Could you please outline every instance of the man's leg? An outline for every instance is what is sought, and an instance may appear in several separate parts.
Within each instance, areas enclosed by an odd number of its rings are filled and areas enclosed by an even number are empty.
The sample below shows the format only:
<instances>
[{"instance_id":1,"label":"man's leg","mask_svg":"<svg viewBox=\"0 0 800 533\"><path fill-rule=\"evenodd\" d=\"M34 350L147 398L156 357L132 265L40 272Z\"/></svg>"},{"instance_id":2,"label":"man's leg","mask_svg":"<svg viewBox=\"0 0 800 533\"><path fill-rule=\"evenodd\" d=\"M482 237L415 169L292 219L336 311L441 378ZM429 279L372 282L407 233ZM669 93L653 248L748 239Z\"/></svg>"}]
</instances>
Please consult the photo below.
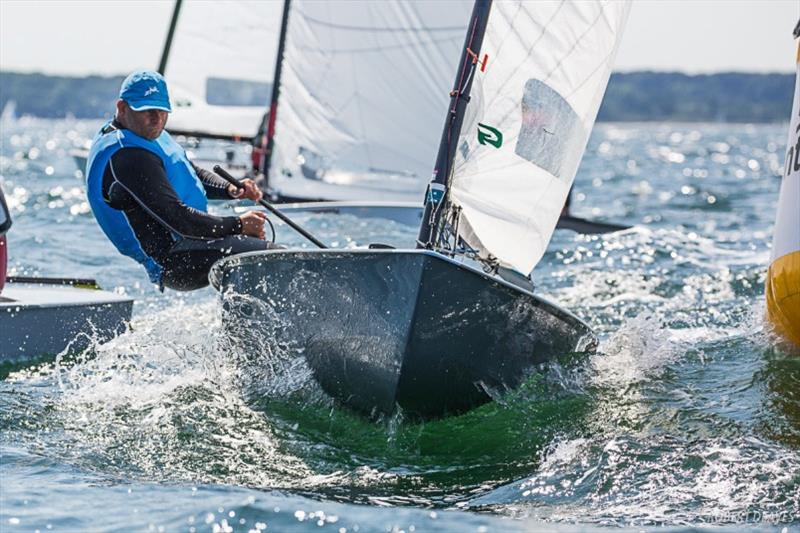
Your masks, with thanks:
<instances>
[{"instance_id":1,"label":"man's leg","mask_svg":"<svg viewBox=\"0 0 800 533\"><path fill-rule=\"evenodd\" d=\"M272 243L249 236L237 235L211 241L193 240L186 239L176 244L164 262L164 273L162 279L164 286L175 290L186 291L198 289L208 285L208 274L213 263L224 257L245 252L263 250L275 247Z\"/></svg>"}]
</instances>

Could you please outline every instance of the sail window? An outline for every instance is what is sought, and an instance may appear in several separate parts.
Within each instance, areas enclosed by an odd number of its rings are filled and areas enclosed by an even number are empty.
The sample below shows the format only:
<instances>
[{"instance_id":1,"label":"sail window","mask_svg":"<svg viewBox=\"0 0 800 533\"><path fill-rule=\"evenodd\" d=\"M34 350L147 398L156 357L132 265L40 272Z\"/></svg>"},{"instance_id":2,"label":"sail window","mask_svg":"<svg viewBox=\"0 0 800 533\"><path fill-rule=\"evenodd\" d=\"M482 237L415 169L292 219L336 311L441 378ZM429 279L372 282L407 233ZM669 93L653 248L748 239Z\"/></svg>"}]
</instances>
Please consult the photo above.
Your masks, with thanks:
<instances>
[{"instance_id":1,"label":"sail window","mask_svg":"<svg viewBox=\"0 0 800 533\"><path fill-rule=\"evenodd\" d=\"M571 180L573 176L566 176L564 170L570 162L580 158L584 147L586 137L579 118L567 101L556 91L538 79L530 79L526 83L521 104L521 126L515 149L516 154L544 169L553 175L563 180Z\"/></svg>"},{"instance_id":2,"label":"sail window","mask_svg":"<svg viewBox=\"0 0 800 533\"><path fill-rule=\"evenodd\" d=\"M268 83L248 80L213 77L209 77L206 81L206 102L211 105L228 106L267 106L271 97L272 84Z\"/></svg>"}]
</instances>

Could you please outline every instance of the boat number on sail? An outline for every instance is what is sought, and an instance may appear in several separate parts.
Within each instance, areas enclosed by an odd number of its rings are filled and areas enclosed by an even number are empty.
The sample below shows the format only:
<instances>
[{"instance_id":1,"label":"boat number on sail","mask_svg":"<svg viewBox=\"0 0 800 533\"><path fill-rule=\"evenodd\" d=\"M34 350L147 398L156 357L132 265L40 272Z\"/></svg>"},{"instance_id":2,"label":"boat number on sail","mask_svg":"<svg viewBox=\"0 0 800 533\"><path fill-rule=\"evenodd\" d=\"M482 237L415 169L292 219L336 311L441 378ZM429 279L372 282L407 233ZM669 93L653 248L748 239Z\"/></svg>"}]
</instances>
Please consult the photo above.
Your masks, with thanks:
<instances>
[{"instance_id":1,"label":"boat number on sail","mask_svg":"<svg viewBox=\"0 0 800 533\"><path fill-rule=\"evenodd\" d=\"M490 144L498 149L502 146L503 138L502 132L497 129L482 123L478 123L478 142L483 145Z\"/></svg>"},{"instance_id":2,"label":"boat number on sail","mask_svg":"<svg viewBox=\"0 0 800 533\"><path fill-rule=\"evenodd\" d=\"M788 146L785 162L784 177L787 177L791 174L800 170L800 119L794 132L796 139L796 144ZM797 113L800 114L800 109Z\"/></svg>"}]
</instances>

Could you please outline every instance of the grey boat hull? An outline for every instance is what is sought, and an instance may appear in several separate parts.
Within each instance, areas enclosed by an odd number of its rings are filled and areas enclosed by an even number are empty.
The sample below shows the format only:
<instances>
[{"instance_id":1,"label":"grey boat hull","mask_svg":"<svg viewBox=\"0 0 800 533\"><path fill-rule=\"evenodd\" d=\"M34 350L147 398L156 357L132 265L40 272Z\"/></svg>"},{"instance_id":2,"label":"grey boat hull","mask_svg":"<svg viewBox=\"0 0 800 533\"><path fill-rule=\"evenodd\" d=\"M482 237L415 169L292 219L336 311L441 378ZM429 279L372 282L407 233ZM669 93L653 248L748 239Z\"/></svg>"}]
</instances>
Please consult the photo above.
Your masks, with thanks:
<instances>
[{"instance_id":1,"label":"grey boat hull","mask_svg":"<svg viewBox=\"0 0 800 533\"><path fill-rule=\"evenodd\" d=\"M133 299L101 290L49 283L22 283L10 282L5 287L0 298L0 363L23 363L59 353L68 347L73 351L83 350L93 342L104 342L125 331L131 318Z\"/></svg>"},{"instance_id":2,"label":"grey boat hull","mask_svg":"<svg viewBox=\"0 0 800 533\"><path fill-rule=\"evenodd\" d=\"M275 336L271 341L291 344L304 355L322 389L343 404L365 414L391 414L399 405L405 413L427 419L460 413L491 400L491 394L515 388L529 377L537 365L557 356L593 348L597 341L588 326L569 312L515 286L433 252L419 250L275 251L244 254L219 261L211 270L211 283L221 292L227 320L247 321L251 329Z\"/></svg>"}]
</instances>

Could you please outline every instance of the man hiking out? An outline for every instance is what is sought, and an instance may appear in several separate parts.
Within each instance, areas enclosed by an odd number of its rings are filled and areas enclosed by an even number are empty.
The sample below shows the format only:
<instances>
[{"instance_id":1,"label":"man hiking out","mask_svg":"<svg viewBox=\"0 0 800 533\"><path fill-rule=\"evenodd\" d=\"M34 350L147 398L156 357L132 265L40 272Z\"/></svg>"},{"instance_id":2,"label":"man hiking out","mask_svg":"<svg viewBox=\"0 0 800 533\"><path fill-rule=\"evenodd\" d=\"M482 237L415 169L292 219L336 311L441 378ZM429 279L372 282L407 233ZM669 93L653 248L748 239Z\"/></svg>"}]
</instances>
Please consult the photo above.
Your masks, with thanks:
<instances>
[{"instance_id":1,"label":"man hiking out","mask_svg":"<svg viewBox=\"0 0 800 533\"><path fill-rule=\"evenodd\" d=\"M245 189L241 192L211 172L197 167L187 159L185 151L164 129L171 109L166 82L159 73L151 71L137 71L128 76L122 83L114 119L103 126L94 139L87 163L87 196L94 215L104 232L121 253L134 259L145 267L152 282L177 290L192 290L206 286L211 265L224 256L273 247L264 238L265 213L250 210L241 216L218 217L207 213L207 199L247 198L258 202L263 196L252 180L244 180Z\"/></svg>"}]
</instances>

